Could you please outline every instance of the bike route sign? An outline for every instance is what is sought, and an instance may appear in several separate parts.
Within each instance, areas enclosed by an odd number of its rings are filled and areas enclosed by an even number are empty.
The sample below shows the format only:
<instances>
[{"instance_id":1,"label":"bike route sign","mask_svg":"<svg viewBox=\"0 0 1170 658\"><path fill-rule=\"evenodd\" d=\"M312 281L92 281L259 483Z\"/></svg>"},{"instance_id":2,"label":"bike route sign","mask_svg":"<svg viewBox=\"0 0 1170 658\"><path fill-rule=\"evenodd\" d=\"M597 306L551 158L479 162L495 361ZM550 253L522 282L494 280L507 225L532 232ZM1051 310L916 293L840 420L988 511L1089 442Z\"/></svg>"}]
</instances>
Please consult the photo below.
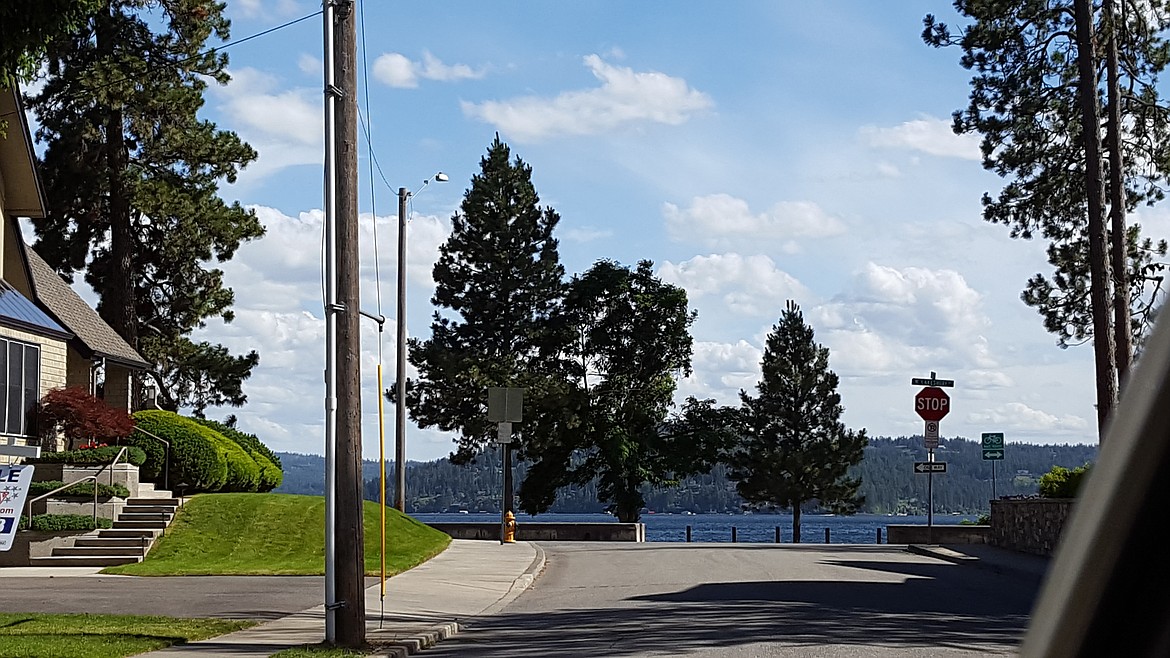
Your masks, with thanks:
<instances>
[{"instance_id":1,"label":"bike route sign","mask_svg":"<svg viewBox=\"0 0 1170 658\"><path fill-rule=\"evenodd\" d=\"M1004 437L1003 433L982 433L981 438L982 460L1004 460Z\"/></svg>"}]
</instances>

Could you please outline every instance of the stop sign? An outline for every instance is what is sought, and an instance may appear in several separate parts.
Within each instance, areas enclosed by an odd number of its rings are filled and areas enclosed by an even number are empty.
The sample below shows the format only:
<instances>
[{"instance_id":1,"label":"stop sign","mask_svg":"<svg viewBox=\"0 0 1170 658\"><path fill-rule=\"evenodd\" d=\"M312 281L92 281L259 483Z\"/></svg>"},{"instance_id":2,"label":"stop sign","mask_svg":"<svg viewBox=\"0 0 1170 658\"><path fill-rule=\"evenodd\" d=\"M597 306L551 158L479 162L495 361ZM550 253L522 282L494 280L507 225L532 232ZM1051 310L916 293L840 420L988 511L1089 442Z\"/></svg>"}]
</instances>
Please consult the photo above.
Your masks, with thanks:
<instances>
[{"instance_id":1,"label":"stop sign","mask_svg":"<svg viewBox=\"0 0 1170 658\"><path fill-rule=\"evenodd\" d=\"M946 392L937 387L925 387L915 395L915 409L919 416L927 421L939 421L946 416L950 408L950 399Z\"/></svg>"}]
</instances>

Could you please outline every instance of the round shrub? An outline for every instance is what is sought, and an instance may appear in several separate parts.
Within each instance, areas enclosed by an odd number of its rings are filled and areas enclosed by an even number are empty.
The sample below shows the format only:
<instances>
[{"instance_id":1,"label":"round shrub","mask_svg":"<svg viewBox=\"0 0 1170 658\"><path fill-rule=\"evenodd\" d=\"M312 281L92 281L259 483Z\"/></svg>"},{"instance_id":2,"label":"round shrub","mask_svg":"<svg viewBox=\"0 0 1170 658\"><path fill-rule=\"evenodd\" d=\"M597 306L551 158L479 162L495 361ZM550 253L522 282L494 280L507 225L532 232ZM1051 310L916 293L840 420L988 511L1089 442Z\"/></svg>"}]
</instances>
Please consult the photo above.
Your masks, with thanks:
<instances>
[{"instance_id":1,"label":"round shrub","mask_svg":"<svg viewBox=\"0 0 1170 658\"><path fill-rule=\"evenodd\" d=\"M228 473L227 460L222 449L218 448L212 432L206 428L173 412L158 410L144 410L134 414L135 421L140 428L170 442L170 465L167 484L173 489L180 484L187 485L182 493L219 491L227 481ZM157 447L157 452L149 449L147 461L142 471L142 478L158 482L162 473L163 453L160 443L146 437L135 438L135 444L145 449L149 443Z\"/></svg>"},{"instance_id":2,"label":"round shrub","mask_svg":"<svg viewBox=\"0 0 1170 658\"><path fill-rule=\"evenodd\" d=\"M194 418L194 420L204 426L214 430L234 442L246 451L260 468L260 477L258 491L267 492L281 485L283 478L283 473L279 458L254 435L245 433L214 420Z\"/></svg>"},{"instance_id":3,"label":"round shrub","mask_svg":"<svg viewBox=\"0 0 1170 658\"><path fill-rule=\"evenodd\" d=\"M94 518L90 515L75 515L71 514L53 515L34 515L31 520L31 529L36 531L59 532L88 531L100 528L111 528L113 523L112 519L97 517L95 526ZM29 529L29 520L28 516L21 516L19 528L25 530Z\"/></svg>"},{"instance_id":4,"label":"round shrub","mask_svg":"<svg viewBox=\"0 0 1170 658\"><path fill-rule=\"evenodd\" d=\"M216 431L208 427L196 423L202 431L206 433L217 451L222 455L226 462L227 474L226 481L219 491L228 492L257 492L259 487L261 470L259 466L240 445Z\"/></svg>"},{"instance_id":5,"label":"round shrub","mask_svg":"<svg viewBox=\"0 0 1170 658\"><path fill-rule=\"evenodd\" d=\"M1042 498L1074 498L1089 470L1089 464L1071 470L1060 466L1053 466L1049 472L1042 475L1039 482L1039 493Z\"/></svg>"}]
</instances>

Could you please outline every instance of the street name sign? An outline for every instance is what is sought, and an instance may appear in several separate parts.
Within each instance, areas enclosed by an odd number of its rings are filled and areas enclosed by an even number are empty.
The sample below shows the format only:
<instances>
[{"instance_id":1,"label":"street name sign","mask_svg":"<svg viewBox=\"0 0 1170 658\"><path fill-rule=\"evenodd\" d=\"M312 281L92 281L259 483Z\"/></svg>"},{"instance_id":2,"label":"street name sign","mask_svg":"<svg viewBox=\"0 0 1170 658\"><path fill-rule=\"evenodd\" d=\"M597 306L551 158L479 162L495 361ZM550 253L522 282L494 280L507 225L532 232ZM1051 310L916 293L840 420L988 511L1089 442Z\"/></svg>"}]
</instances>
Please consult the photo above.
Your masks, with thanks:
<instances>
[{"instance_id":1,"label":"street name sign","mask_svg":"<svg viewBox=\"0 0 1170 658\"><path fill-rule=\"evenodd\" d=\"M0 551L8 551L14 543L14 538L27 494L33 477L34 468L31 464L22 466L0 466Z\"/></svg>"},{"instance_id":2,"label":"street name sign","mask_svg":"<svg viewBox=\"0 0 1170 658\"><path fill-rule=\"evenodd\" d=\"M925 387L915 395L915 410L924 421L940 421L950 412L950 399L948 394L939 387Z\"/></svg>"},{"instance_id":3,"label":"street name sign","mask_svg":"<svg viewBox=\"0 0 1170 658\"><path fill-rule=\"evenodd\" d=\"M954 387L954 380L932 378L912 378L912 385L935 387Z\"/></svg>"},{"instance_id":4,"label":"street name sign","mask_svg":"<svg viewBox=\"0 0 1170 658\"><path fill-rule=\"evenodd\" d=\"M943 473L947 472L947 462L914 462L914 473Z\"/></svg>"}]
</instances>

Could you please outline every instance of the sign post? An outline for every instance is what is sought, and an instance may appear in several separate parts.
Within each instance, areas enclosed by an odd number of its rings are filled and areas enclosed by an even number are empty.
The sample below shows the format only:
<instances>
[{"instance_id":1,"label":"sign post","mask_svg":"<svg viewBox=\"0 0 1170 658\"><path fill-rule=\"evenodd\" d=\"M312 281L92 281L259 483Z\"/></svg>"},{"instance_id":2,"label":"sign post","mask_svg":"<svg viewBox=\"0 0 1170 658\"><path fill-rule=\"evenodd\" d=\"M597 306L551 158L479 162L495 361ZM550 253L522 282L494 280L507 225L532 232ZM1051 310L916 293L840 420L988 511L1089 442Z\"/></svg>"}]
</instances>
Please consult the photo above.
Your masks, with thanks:
<instances>
[{"instance_id":1,"label":"sign post","mask_svg":"<svg viewBox=\"0 0 1170 658\"><path fill-rule=\"evenodd\" d=\"M488 421L498 423L497 437L496 442L501 445L502 453L503 487L501 503L500 542L504 544L506 521L506 517L512 506L513 492L510 444L512 440L512 424L522 422L524 388L491 387L488 391Z\"/></svg>"},{"instance_id":2,"label":"sign post","mask_svg":"<svg viewBox=\"0 0 1170 658\"><path fill-rule=\"evenodd\" d=\"M24 503L27 496L34 472L34 466L30 465L22 466L0 466L0 551L7 551L11 549L23 510Z\"/></svg>"},{"instance_id":3,"label":"sign post","mask_svg":"<svg viewBox=\"0 0 1170 658\"><path fill-rule=\"evenodd\" d=\"M938 379L936 373L932 371L929 378L912 378L912 385L925 386L915 395L915 412L925 421L924 434L924 445L928 452L928 462L916 462L914 466L915 473L928 473L928 543L932 543L933 513L933 476L935 472L946 473L946 462L935 462L934 450L939 445L939 422L950 412L950 397L941 387L954 387L954 380Z\"/></svg>"},{"instance_id":4,"label":"sign post","mask_svg":"<svg viewBox=\"0 0 1170 658\"><path fill-rule=\"evenodd\" d=\"M996 499L996 472L995 465L997 461L1004 459L1004 437L1003 433L982 433L981 437L982 459L991 461L992 471L992 499Z\"/></svg>"}]
</instances>

